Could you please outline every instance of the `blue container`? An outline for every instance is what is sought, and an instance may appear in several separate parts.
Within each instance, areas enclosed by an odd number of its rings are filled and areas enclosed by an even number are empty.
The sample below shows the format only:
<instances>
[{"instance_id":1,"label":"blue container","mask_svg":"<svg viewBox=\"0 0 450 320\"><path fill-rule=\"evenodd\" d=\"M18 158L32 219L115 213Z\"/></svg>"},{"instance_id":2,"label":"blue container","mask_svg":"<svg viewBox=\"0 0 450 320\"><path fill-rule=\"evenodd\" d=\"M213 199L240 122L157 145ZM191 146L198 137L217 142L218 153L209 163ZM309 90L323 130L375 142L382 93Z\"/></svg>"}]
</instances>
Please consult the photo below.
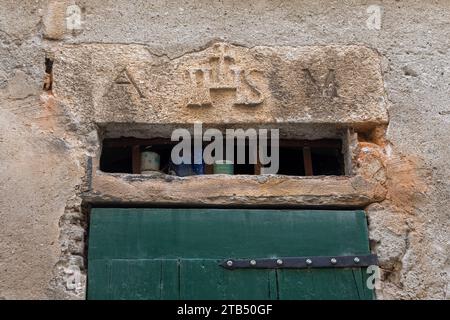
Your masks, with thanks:
<instances>
[{"instance_id":1,"label":"blue container","mask_svg":"<svg viewBox=\"0 0 450 320\"><path fill-rule=\"evenodd\" d=\"M193 175L192 165L190 164L181 164L179 165L174 165L174 169L176 174L181 177L189 176Z\"/></svg>"},{"instance_id":2,"label":"blue container","mask_svg":"<svg viewBox=\"0 0 450 320\"><path fill-rule=\"evenodd\" d=\"M204 175L204 164L192 164L192 170L195 176L196 175Z\"/></svg>"},{"instance_id":3,"label":"blue container","mask_svg":"<svg viewBox=\"0 0 450 320\"><path fill-rule=\"evenodd\" d=\"M201 146L199 147L194 147L194 163L192 164L192 169L194 174L197 175L203 175L204 173L203 153L203 150ZM195 163L196 161L197 161L197 163ZM198 163L198 162L202 162L200 163Z\"/></svg>"}]
</instances>

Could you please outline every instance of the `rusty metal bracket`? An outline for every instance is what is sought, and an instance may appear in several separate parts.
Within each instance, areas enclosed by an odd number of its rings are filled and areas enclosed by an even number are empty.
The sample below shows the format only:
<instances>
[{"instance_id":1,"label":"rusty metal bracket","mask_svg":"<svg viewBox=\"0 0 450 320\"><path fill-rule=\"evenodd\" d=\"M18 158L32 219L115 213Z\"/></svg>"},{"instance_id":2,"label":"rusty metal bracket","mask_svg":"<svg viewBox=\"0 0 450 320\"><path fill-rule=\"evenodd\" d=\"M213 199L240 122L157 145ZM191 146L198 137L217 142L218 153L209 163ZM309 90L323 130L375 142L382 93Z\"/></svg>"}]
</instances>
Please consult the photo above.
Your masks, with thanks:
<instances>
[{"instance_id":1,"label":"rusty metal bracket","mask_svg":"<svg viewBox=\"0 0 450 320\"><path fill-rule=\"evenodd\" d=\"M352 268L367 267L373 265L378 265L378 261L377 256L373 254L367 255L335 256L321 256L299 257L289 257L253 259L229 259L222 261L219 265L229 270L238 269L297 269L320 268Z\"/></svg>"}]
</instances>

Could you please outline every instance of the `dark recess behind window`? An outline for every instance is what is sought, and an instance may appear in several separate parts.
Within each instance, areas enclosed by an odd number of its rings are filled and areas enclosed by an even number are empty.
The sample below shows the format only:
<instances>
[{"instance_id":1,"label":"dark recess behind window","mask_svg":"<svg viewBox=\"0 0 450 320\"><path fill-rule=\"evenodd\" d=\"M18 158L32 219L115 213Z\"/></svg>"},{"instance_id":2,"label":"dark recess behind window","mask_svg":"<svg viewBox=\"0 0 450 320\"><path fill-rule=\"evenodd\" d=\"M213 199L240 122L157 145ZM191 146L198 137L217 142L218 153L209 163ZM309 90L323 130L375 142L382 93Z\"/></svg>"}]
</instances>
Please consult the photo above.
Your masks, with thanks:
<instances>
[{"instance_id":1,"label":"dark recess behind window","mask_svg":"<svg viewBox=\"0 0 450 320\"><path fill-rule=\"evenodd\" d=\"M322 140L280 140L279 156L280 164L278 174L292 176L344 175L344 164L341 149L341 141L332 139L324 139ZM161 166L160 171L168 173L171 150L176 143L164 138L146 139L124 138L117 139L104 139L103 146L100 162L100 169L105 172L114 173L131 173L140 174L139 168L136 168L136 163L139 163L140 152L148 149L159 154L161 159ZM247 163L245 164L236 164L234 170L236 174L249 174L247 175L259 174L259 166ZM211 167L204 170L208 175L212 172ZM246 152L246 158L248 162L248 146ZM236 160L236 148L235 150L235 164Z\"/></svg>"},{"instance_id":2,"label":"dark recess behind window","mask_svg":"<svg viewBox=\"0 0 450 320\"><path fill-rule=\"evenodd\" d=\"M114 172L127 173L132 173L132 159L131 146L115 147L105 147L104 145L102 152L100 163L100 169L105 172L114 173Z\"/></svg>"}]
</instances>

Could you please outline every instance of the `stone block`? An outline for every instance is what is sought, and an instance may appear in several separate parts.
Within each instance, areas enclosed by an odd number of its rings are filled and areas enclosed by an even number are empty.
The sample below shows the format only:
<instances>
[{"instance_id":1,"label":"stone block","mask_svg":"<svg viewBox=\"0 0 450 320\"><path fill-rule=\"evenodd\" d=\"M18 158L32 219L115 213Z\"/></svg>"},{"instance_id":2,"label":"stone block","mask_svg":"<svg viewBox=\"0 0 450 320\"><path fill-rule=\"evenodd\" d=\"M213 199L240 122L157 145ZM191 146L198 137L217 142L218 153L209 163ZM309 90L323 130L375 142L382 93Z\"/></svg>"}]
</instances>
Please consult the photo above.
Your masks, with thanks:
<instances>
[{"instance_id":1,"label":"stone block","mask_svg":"<svg viewBox=\"0 0 450 320\"><path fill-rule=\"evenodd\" d=\"M259 47L248 48L222 43L216 43L203 50L186 54L174 59L153 54L143 45L65 45L57 52L54 67L54 91L58 98L65 102L75 111L84 114L85 120L97 123L190 123L197 121L212 123L331 123L352 126L368 126L387 123L388 117L378 52L363 46Z\"/></svg>"}]
</instances>

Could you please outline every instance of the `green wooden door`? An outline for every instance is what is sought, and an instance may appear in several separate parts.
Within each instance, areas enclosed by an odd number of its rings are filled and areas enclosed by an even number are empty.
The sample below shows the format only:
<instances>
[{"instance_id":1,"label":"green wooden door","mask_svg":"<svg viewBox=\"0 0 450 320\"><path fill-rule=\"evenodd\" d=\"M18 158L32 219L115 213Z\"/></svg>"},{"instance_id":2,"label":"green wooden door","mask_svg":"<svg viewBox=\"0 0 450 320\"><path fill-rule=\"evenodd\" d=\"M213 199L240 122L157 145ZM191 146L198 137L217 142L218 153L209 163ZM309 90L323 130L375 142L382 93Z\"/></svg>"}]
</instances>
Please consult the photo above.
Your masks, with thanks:
<instances>
[{"instance_id":1,"label":"green wooden door","mask_svg":"<svg viewBox=\"0 0 450 320\"><path fill-rule=\"evenodd\" d=\"M360 255L369 254L368 235L364 211L280 210L210 209L124 209L96 208L91 211L88 256L88 299L369 299L373 298L373 292L367 288L365 268L307 269L244 269L228 270L218 265L225 259L273 258L278 257Z\"/></svg>"}]
</instances>

